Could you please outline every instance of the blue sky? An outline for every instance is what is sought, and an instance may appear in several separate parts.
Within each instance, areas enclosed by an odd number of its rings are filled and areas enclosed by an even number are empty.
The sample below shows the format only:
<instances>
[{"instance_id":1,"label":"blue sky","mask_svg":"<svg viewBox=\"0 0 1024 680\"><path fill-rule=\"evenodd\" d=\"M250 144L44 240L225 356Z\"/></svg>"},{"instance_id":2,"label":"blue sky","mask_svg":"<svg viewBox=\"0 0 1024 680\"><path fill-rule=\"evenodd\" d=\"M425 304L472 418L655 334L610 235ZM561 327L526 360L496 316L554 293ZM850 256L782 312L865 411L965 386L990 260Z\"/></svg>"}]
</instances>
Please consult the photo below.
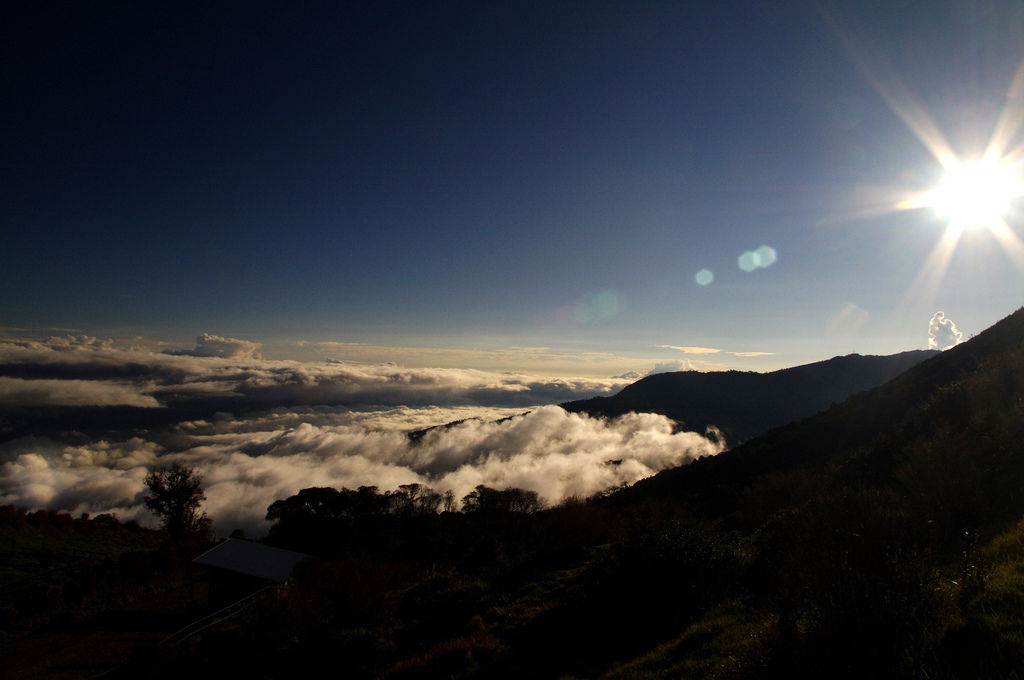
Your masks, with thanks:
<instances>
[{"instance_id":1,"label":"blue sky","mask_svg":"<svg viewBox=\"0 0 1024 680\"><path fill-rule=\"evenodd\" d=\"M3 22L6 142L0 203L7 227L0 255L0 324L11 333L47 335L55 327L105 337L189 345L200 332L261 342L267 355L603 374L656 361L689 360L695 366L763 370L850 353L886 353L926 347L929 318L940 308L967 333L978 332L1021 305L1022 274L1004 245L983 229L964 234L936 287L913 287L946 225L930 210L865 214L885 197L929 188L940 176L939 165L882 94L921 104L960 156L982 152L1024 55L1024 7L1018 1L934 2L578 2L170 3L160 6L26 3ZM737 258L764 245L778 254L773 265L745 273ZM1024 230L1020 200L1007 225L1018 235ZM724 351L699 355L672 348L705 347ZM703 287L694 278L706 268L715 279ZM598 362L559 360L550 357L605 357Z\"/></svg>"}]
</instances>

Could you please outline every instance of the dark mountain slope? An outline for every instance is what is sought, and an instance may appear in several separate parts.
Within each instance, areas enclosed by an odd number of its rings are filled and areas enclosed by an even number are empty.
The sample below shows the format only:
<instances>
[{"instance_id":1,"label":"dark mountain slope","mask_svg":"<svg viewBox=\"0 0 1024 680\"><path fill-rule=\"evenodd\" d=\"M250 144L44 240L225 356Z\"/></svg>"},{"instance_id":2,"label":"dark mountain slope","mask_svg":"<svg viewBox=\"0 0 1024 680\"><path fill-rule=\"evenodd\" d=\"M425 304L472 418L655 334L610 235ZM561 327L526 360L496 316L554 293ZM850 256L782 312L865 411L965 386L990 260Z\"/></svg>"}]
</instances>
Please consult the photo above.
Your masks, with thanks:
<instances>
[{"instance_id":1,"label":"dark mountain slope","mask_svg":"<svg viewBox=\"0 0 1024 680\"><path fill-rule=\"evenodd\" d=\"M702 514L721 516L739 509L755 488L763 491L768 484L786 488L788 496L798 492L792 479L805 474L818 487L871 487L896 489L924 503L947 506L941 513L952 518L957 507L963 514L959 522L991 520L999 514L1017 518L1024 510L1024 380L1024 308L969 341L912 368L882 386L860 394L809 419L776 430L725 453L656 475L623 492L623 498L686 497Z\"/></svg>"},{"instance_id":2,"label":"dark mountain slope","mask_svg":"<svg viewBox=\"0 0 1024 680\"><path fill-rule=\"evenodd\" d=\"M768 373L740 372L677 372L652 375L628 386L612 397L600 397L561 404L567 411L614 417L630 412L650 412L663 414L679 422L687 429L702 432L710 425L718 426L730 444L742 442L776 427L810 416L859 392L879 385L917 364L936 355L936 351L918 350L887 356L863 356L854 354Z\"/></svg>"},{"instance_id":3,"label":"dark mountain slope","mask_svg":"<svg viewBox=\"0 0 1024 680\"><path fill-rule=\"evenodd\" d=\"M768 643L747 668L757 678L868 677L916 678L925 677L1019 677L1024 671L1024 629L1021 604L1024 587L1024 407L1024 310L1019 310L974 339L918 365L889 382L814 417L776 430L720 455L667 471L603 499L616 514L627 516L675 508L677 526L692 527L719 546L738 536L741 554L749 557L747 611L769 611L774 618ZM662 655L658 670L643 677L674 677L672 657ZM674 526L671 521L658 527L653 546Z\"/></svg>"}]
</instances>

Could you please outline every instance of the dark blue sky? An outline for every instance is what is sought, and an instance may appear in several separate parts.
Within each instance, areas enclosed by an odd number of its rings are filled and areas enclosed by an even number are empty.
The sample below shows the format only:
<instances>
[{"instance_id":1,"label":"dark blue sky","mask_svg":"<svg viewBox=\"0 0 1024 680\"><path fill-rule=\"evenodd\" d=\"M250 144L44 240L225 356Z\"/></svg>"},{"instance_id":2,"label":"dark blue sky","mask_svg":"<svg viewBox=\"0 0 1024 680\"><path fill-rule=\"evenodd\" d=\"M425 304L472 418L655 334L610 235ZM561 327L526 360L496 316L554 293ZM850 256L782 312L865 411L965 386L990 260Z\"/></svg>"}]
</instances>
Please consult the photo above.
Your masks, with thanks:
<instances>
[{"instance_id":1,"label":"dark blue sky","mask_svg":"<svg viewBox=\"0 0 1024 680\"><path fill-rule=\"evenodd\" d=\"M207 331L275 344L297 339L482 349L524 345L640 356L682 356L652 345L699 346L776 354L738 367L792 364L852 351L885 353L925 345L928 317L940 307L969 331L978 331L1021 304L1021 273L989 234L974 234L957 249L941 286L919 301L904 298L944 228L928 211L843 219L865 207L867 189L920 190L938 178L938 164L884 101L857 60L879 64L931 113L960 154L983 149L1024 53L1024 11L1019 1L898 2L652 2L22 3L3 20L5 101L2 207L7 228L0 260L0 325L26 328L73 327L93 334L179 340ZM751 273L737 267L737 257L764 244L776 249L778 262ZM702 268L715 274L708 287L694 281Z\"/></svg>"}]
</instances>

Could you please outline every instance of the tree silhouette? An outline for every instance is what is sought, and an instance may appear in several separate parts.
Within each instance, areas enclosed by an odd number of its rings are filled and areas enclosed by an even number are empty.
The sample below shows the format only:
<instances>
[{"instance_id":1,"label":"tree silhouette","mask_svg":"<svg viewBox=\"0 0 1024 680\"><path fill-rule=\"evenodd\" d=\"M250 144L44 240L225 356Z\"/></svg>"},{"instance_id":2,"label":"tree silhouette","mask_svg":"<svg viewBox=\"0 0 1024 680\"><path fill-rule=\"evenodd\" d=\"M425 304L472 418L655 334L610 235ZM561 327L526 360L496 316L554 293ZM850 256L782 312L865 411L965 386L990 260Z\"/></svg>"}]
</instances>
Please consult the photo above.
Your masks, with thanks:
<instances>
[{"instance_id":1,"label":"tree silhouette","mask_svg":"<svg viewBox=\"0 0 1024 680\"><path fill-rule=\"evenodd\" d=\"M517 488L510 488L502 490L493 489L484 485L478 485L475 489L462 498L462 508L464 513L482 513L486 514L503 513L522 513L527 514L535 512L541 509L542 505L536 492Z\"/></svg>"},{"instance_id":2,"label":"tree silhouette","mask_svg":"<svg viewBox=\"0 0 1024 680\"><path fill-rule=\"evenodd\" d=\"M202 478L194 469L175 462L170 467L151 471L144 480L149 493L144 500L147 508L161 519L163 529L173 538L177 540L187 535L203 535L209 530L210 520L200 509L200 505L206 498L201 488Z\"/></svg>"},{"instance_id":3,"label":"tree silhouette","mask_svg":"<svg viewBox=\"0 0 1024 680\"><path fill-rule=\"evenodd\" d=\"M429 487L416 483L399 485L399 489L387 494L392 514L405 517L420 515L429 515L436 514L444 499L442 495Z\"/></svg>"}]
</instances>

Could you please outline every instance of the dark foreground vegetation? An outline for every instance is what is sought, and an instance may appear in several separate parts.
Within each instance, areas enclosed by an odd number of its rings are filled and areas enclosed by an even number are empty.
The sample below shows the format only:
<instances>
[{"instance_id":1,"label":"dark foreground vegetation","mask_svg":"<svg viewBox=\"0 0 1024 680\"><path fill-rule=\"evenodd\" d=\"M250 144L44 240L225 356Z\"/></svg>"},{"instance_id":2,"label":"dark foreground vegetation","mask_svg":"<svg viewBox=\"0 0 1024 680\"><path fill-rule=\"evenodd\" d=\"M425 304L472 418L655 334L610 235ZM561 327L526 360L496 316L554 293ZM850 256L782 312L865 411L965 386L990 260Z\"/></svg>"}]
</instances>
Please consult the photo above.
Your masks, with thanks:
<instances>
[{"instance_id":1,"label":"dark foreground vegetation","mask_svg":"<svg viewBox=\"0 0 1024 680\"><path fill-rule=\"evenodd\" d=\"M163 532L147 529L132 521L123 522L113 515L101 514L94 517L42 510L31 512L4 504L0 511L0 677L12 680L24 678L77 678L98 676L122 665L132 655L154 647L167 634L208 610L203 584L190 581L189 559L205 546L205 516L186 504L184 512L167 505ZM186 516L193 522L185 532L179 522ZM164 479L171 470L154 473L154 480ZM171 485L172 496L181 490Z\"/></svg>"},{"instance_id":2,"label":"dark foreground vegetation","mask_svg":"<svg viewBox=\"0 0 1024 680\"><path fill-rule=\"evenodd\" d=\"M314 555L285 586L238 614L179 644L150 650L114 674L118 677L238 676L272 678L331 672L346 678L930 678L1024 678L1024 313L1020 311L974 339L910 369L885 385L726 453L666 472L617 492L543 509L529 492L478 488L465 499L453 499L414 484L394 491L309 489L269 506L270 544Z\"/></svg>"},{"instance_id":3,"label":"dark foreground vegetation","mask_svg":"<svg viewBox=\"0 0 1024 680\"><path fill-rule=\"evenodd\" d=\"M0 642L51 622L71 618L104 608L114 599L131 596L131 591L138 586L140 574L150 575L166 562L158 553L160 536L133 523L122 523L110 515L72 517L68 514L43 511L30 512L9 506L0 507Z\"/></svg>"},{"instance_id":4,"label":"dark foreground vegetation","mask_svg":"<svg viewBox=\"0 0 1024 680\"><path fill-rule=\"evenodd\" d=\"M185 557L193 548L182 545L186 552L172 549L158 532L145 529L132 522L124 523L107 514L92 518L45 511L31 512L0 505L0 677L10 680L41 678L52 680L93 677L119 666L139 650L152 648L163 635L196 615L203 605L198 599L191 603Z\"/></svg>"}]
</instances>

